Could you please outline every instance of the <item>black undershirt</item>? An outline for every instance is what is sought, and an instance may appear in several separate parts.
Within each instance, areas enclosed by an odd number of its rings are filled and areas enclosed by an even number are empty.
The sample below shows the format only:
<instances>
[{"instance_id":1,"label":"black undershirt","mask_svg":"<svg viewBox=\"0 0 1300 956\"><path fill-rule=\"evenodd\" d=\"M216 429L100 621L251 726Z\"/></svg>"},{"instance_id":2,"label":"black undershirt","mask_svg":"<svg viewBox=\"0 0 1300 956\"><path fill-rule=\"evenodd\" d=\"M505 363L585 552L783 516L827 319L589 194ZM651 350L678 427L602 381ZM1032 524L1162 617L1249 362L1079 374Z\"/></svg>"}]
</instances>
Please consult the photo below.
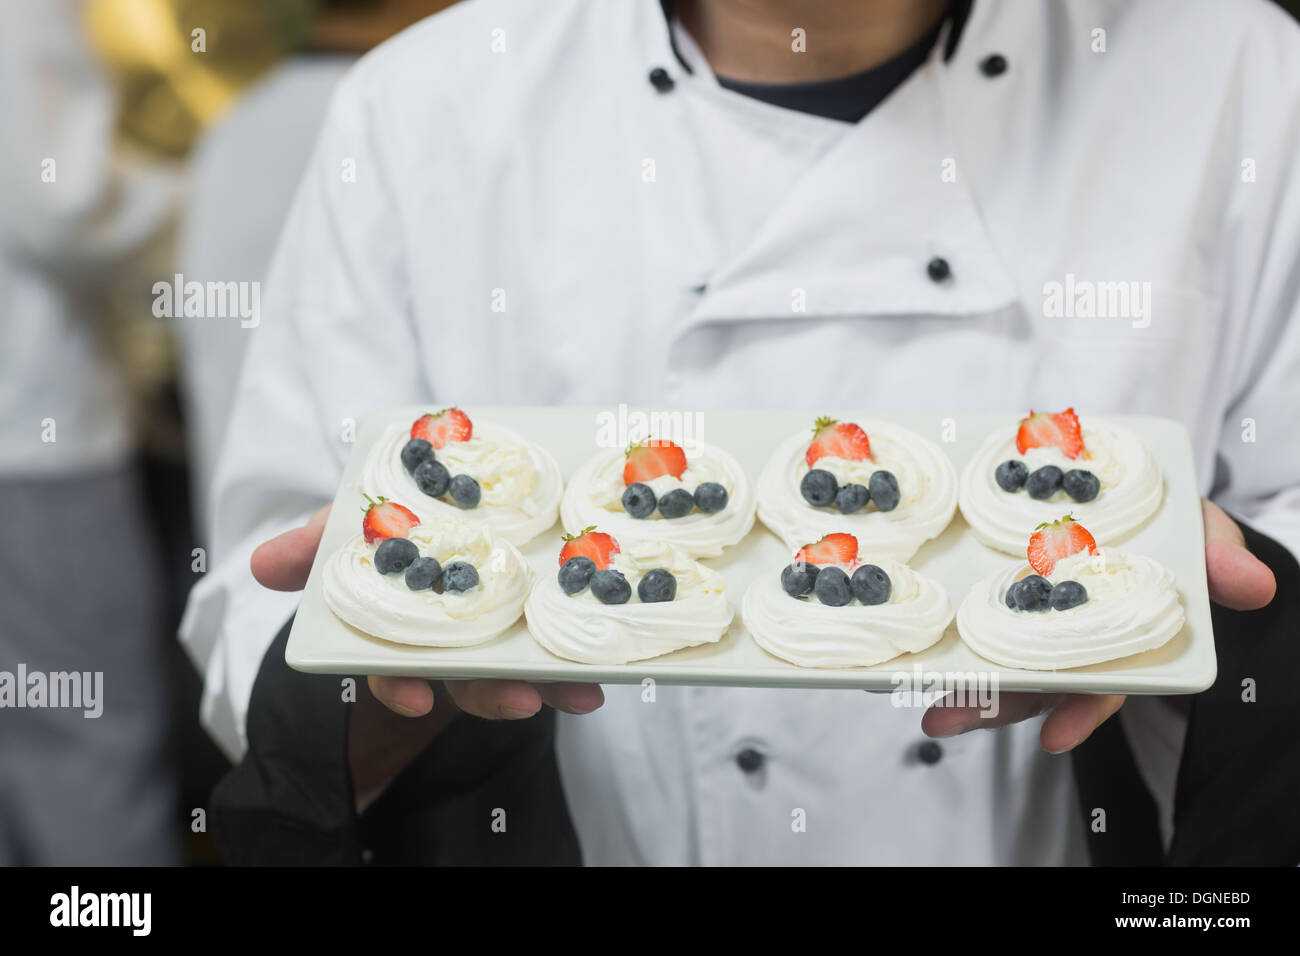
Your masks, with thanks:
<instances>
[{"instance_id":1,"label":"black undershirt","mask_svg":"<svg viewBox=\"0 0 1300 956\"><path fill-rule=\"evenodd\" d=\"M950 19L950 14L939 19L933 28L914 44L890 60L862 72L845 77L822 81L787 84L772 84L747 82L717 76L718 83L727 89L779 107L850 123L858 122L901 85L926 59L936 44L944 23Z\"/></svg>"}]
</instances>

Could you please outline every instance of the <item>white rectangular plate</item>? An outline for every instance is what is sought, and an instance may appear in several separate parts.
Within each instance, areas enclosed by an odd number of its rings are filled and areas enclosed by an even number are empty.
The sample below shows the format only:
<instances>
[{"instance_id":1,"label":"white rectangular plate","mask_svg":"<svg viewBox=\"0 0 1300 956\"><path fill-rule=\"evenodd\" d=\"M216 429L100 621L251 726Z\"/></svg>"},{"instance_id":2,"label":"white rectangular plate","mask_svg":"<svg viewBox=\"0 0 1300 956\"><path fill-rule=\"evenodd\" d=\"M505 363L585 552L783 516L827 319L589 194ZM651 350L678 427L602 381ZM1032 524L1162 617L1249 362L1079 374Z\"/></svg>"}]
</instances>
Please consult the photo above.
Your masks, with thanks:
<instances>
[{"instance_id":1,"label":"white rectangular plate","mask_svg":"<svg viewBox=\"0 0 1300 956\"><path fill-rule=\"evenodd\" d=\"M1152 417L1112 416L1137 432L1158 461L1167 483L1163 507L1145 527L1121 544L1124 551L1150 556L1174 571L1186 613L1185 628L1163 647L1124 659L1062 671L1031 671L1002 667L977 656L959 639L955 624L929 649L866 668L804 669L767 654L748 635L738 610L746 588L758 574L778 574L790 557L778 538L759 522L740 544L706 563L724 573L737 616L722 641L627 665L587 665L556 658L533 640L522 618L509 632L486 644L469 648L427 648L390 643L366 635L342 623L327 608L320 593L323 560L360 531L360 477L369 448L389 423L410 423L427 408L411 406L375 415L362 426L344 475L288 641L286 659L291 668L315 673L409 675L431 678L515 678L528 680L639 683L646 678L672 684L896 689L897 675L923 673L926 686L951 686L957 675L975 674L1002 690L1102 693L1174 694L1199 692L1214 683L1216 665L1204 560L1203 526L1190 440L1182 424ZM552 452L566 477L596 450L600 415L620 414L612 409L466 406L470 418L506 424ZM753 482L778 441L805 428L825 409L802 411L732 411L683 412L701 425L693 436L725 448L739 461ZM921 548L910 564L945 587L955 610L976 580L1016 560L979 544L958 512L944 533ZM941 415L936 413L883 414L865 410L833 409L841 420L876 418L896 422L936 441L949 455L959 473L986 434L1016 422L1022 413ZM561 530L558 524L522 550L540 575L556 574Z\"/></svg>"}]
</instances>

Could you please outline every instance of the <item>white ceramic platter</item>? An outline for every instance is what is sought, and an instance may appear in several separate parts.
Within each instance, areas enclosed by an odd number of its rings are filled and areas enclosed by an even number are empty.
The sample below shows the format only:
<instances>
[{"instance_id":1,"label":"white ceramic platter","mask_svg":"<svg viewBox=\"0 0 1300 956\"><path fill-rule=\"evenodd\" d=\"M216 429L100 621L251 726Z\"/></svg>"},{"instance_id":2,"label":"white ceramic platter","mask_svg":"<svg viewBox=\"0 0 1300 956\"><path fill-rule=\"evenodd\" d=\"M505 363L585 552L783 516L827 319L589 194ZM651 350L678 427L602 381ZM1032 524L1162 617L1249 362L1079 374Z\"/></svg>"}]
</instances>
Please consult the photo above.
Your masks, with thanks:
<instances>
[{"instance_id":1,"label":"white ceramic platter","mask_svg":"<svg viewBox=\"0 0 1300 956\"><path fill-rule=\"evenodd\" d=\"M367 452L387 424L411 422L427 408L404 406L372 417L361 429L344 475L287 644L286 661L297 670L318 673L412 675L433 678L507 678L637 684L648 678L671 684L899 689L901 674L916 684L919 673L926 687L950 686L974 676L1001 690L1149 694L1195 693L1214 683L1216 664L1204 561L1203 525L1189 435L1179 423L1151 417L1107 416L1135 430L1156 458L1167 482L1164 504L1148 524L1118 545L1125 551L1150 556L1174 571L1187 616L1183 630L1161 648L1119 660L1063 671L1029 671L1003 667L979 657L960 640L954 623L930 649L865 668L811 669L794 666L763 651L748 635L738 609L746 589L758 574L777 574L790 558L786 548L760 521L740 544L706 563L724 573L737 614L728 634L718 643L681 650L655 659L615 666L578 664L554 656L532 640L523 618L502 637L471 648L431 648L389 643L343 625L327 608L321 595L322 561L360 530L360 477ZM942 415L935 413L884 414L870 409L813 409L806 411L683 411L694 437L720 446L736 457L754 482L774 447L789 434L808 429L817 415L829 413L842 420L884 419L909 428L941 445L959 473L990 430L1011 427L1023 413ZM611 423L625 420L626 409L494 407L465 406L470 418L505 424L552 452L566 477L608 440ZM977 579L1019 560L980 545L958 512L944 533L922 547L909 564L945 587L955 610ZM558 524L522 550L539 574L555 575L561 530Z\"/></svg>"}]
</instances>

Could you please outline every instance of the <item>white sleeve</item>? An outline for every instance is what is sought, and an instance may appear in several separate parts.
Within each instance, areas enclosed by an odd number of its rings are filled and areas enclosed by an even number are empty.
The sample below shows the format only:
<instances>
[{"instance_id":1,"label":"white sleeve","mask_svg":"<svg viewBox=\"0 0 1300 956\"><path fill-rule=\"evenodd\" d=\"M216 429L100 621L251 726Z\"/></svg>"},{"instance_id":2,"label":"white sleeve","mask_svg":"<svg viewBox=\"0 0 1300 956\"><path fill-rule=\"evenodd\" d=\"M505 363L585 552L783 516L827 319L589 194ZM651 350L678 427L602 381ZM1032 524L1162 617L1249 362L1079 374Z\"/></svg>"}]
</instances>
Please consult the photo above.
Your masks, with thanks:
<instances>
[{"instance_id":1,"label":"white sleeve","mask_svg":"<svg viewBox=\"0 0 1300 956\"><path fill-rule=\"evenodd\" d=\"M251 337L214 481L209 571L193 589L181 628L181 639L205 679L201 721L229 756L237 759L246 748L245 725L251 690L265 651L296 605L299 596L261 590L249 572L249 556L259 541L297 524L333 496L349 450L352 425L381 407L432 399L419 363L410 312L408 265L393 196L401 192L383 148L394 139L377 131L383 117L366 95L367 62L364 58L340 84L271 265L257 325L244 331Z\"/></svg>"},{"instance_id":2,"label":"white sleeve","mask_svg":"<svg viewBox=\"0 0 1300 956\"><path fill-rule=\"evenodd\" d=\"M1300 177L1295 176L1295 157L1300 148L1300 104L1293 92L1300 87L1300 33L1285 15L1275 16L1281 29L1257 36L1251 62L1242 68L1241 114L1232 119L1239 138L1225 149L1232 255L1224 269L1226 327L1220 367L1232 395L1226 409L1207 409L1206 414L1223 414L1211 496L1221 505L1300 556L1300 446L1295 443L1295 421L1300 412L1300 207ZM1167 697L1130 697L1119 714L1141 776L1156 802L1163 846L1168 849L1172 837L1174 799L1189 715ZM1243 175L1249 166L1255 179Z\"/></svg>"},{"instance_id":3,"label":"white sleeve","mask_svg":"<svg viewBox=\"0 0 1300 956\"><path fill-rule=\"evenodd\" d=\"M1300 144L1300 32L1288 18L1279 16L1281 30L1259 39L1240 100L1242 113L1234 122L1239 135L1231 150L1229 199L1233 207L1225 226L1232 231L1233 260L1226 264L1228 343L1221 358L1231 397L1223 421L1212 495L1217 502L1300 556L1300 443L1296 443L1296 421L1300 413L1300 177L1295 174ZM1249 167L1254 181L1243 175Z\"/></svg>"}]
</instances>

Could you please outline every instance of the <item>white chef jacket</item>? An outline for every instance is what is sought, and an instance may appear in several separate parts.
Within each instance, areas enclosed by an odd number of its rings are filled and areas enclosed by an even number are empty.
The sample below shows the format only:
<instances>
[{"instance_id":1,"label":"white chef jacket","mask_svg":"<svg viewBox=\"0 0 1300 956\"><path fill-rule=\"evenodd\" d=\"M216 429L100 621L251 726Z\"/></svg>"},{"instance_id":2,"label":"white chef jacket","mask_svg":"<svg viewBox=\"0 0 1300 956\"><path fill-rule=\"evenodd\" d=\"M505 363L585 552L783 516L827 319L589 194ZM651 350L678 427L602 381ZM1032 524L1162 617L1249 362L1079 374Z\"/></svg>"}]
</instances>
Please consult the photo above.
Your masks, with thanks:
<instances>
[{"instance_id":1,"label":"white chef jacket","mask_svg":"<svg viewBox=\"0 0 1300 956\"><path fill-rule=\"evenodd\" d=\"M16 476L50 475L121 464L129 452L128 399L120 370L107 353L103 334L104 286L125 260L159 233L175 200L179 179L172 165L125 157L116 147L117 104L112 82L92 52L81 22L85 0L50 0L40 3L13 3L0 6L0 171L0 473Z\"/></svg>"},{"instance_id":2,"label":"white chef jacket","mask_svg":"<svg viewBox=\"0 0 1300 956\"><path fill-rule=\"evenodd\" d=\"M176 255L177 271L189 281L212 282L244 281L262 283L296 188L308 162L334 86L357 57L350 55L299 55L279 65L241 98L202 138L191 155L188 199ZM178 318L192 481L198 522L206 537L209 514L208 495L250 331L240 319Z\"/></svg>"},{"instance_id":3,"label":"white chef jacket","mask_svg":"<svg viewBox=\"0 0 1300 956\"><path fill-rule=\"evenodd\" d=\"M1191 429L1202 490L1300 552L1300 451L1288 439L1300 397L1295 251L1300 247L1300 195L1292 173L1300 132L1300 43L1294 23L1264 3L976 3L953 57L932 57L860 123L839 125L751 100L721 88L681 30L679 63L657 4L476 0L425 21L366 56L342 83L276 256L215 485L215 567L193 593L182 636L205 675L204 720L230 754L239 754L251 686L264 650L297 598L258 590L247 574L250 550L331 498L348 451L346 424L392 403L642 404L652 407L829 407L953 411L1065 407L1169 415ZM608 687L606 707L585 718L561 717L557 743L566 794L588 862L1075 862L1083 859L1067 760L1038 750L1038 722L944 741L938 763L918 761L920 711L855 692L660 687L653 705L634 687ZM1046 282L1149 282L1149 319L1046 316ZM768 758L755 774L737 770L736 755L752 747ZM978 66L992 52L1005 56L1009 70L989 77ZM675 85L663 92L646 80L653 67L667 69ZM926 264L940 256L952 278L932 282ZM1258 441L1242 441L1247 418Z\"/></svg>"}]
</instances>

